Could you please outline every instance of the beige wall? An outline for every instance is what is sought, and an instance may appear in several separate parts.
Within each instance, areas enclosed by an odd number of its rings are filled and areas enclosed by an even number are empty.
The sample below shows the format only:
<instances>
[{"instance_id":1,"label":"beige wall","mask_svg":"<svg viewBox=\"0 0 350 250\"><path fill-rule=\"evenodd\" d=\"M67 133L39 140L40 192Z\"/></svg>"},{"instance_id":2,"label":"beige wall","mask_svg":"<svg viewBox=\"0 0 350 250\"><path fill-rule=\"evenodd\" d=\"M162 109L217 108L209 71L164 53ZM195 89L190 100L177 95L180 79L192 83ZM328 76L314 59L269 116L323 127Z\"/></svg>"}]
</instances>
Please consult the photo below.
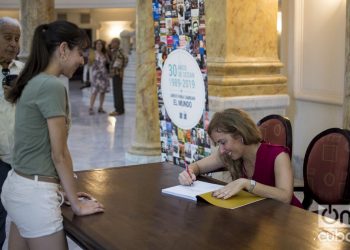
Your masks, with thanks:
<instances>
[{"instance_id":1,"label":"beige wall","mask_svg":"<svg viewBox=\"0 0 350 250\"><path fill-rule=\"evenodd\" d=\"M293 125L293 133L294 143L293 147L294 159L301 171L302 163L307 146L314 136L325 129L332 127L342 127L343 115L342 110L344 86L345 64L345 36L346 14L346 0L284 0L287 4L288 26L287 39L283 42L288 42L288 46L285 45L284 49L288 51L288 56L282 60L286 60L289 91L291 98L291 104L288 110L287 115L291 118Z\"/></svg>"},{"instance_id":2,"label":"beige wall","mask_svg":"<svg viewBox=\"0 0 350 250\"><path fill-rule=\"evenodd\" d=\"M77 24L82 28L92 30L92 40L101 39L105 40L109 43L113 37L119 37L119 33L124 30L133 31L135 30L136 8L113 8L91 9L81 8L83 9L56 9L56 13L63 13L67 14L67 20ZM6 10L0 10L0 16L8 16L19 19L19 11L16 9L10 9ZM80 13L86 13L90 14L91 18L91 22L87 24L82 24L80 21Z\"/></svg>"},{"instance_id":3,"label":"beige wall","mask_svg":"<svg viewBox=\"0 0 350 250\"><path fill-rule=\"evenodd\" d=\"M19 12L16 10L0 10L0 16L2 17L6 16L18 19L19 17Z\"/></svg>"},{"instance_id":4,"label":"beige wall","mask_svg":"<svg viewBox=\"0 0 350 250\"><path fill-rule=\"evenodd\" d=\"M92 29L92 40L102 39L108 42L114 37L119 37L119 33L124 30L132 31L135 23L136 13L136 9L130 8L123 8L119 9L78 9L80 10L72 9L59 9L55 11L58 13L66 13L68 21L74 22L82 28ZM91 21L90 24L80 24L80 13L89 13L91 17Z\"/></svg>"}]
</instances>

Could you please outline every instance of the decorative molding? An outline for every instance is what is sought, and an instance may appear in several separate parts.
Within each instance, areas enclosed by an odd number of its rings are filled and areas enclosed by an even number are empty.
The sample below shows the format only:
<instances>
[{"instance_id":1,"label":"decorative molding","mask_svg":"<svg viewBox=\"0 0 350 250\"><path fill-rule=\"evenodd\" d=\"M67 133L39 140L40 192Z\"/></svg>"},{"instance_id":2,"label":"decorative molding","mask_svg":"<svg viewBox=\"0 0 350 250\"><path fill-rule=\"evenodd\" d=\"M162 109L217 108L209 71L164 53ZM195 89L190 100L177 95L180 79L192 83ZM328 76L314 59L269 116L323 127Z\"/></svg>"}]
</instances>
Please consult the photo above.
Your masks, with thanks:
<instances>
[{"instance_id":1,"label":"decorative molding","mask_svg":"<svg viewBox=\"0 0 350 250\"><path fill-rule=\"evenodd\" d=\"M326 92L321 90L313 89L309 89L304 85L303 78L303 71L304 67L303 63L304 55L303 47L304 43L304 0L295 0L294 3L295 12L294 15L294 66L294 95L295 99L320 103L328 104L343 105L343 96L337 93L330 90Z\"/></svg>"}]
</instances>

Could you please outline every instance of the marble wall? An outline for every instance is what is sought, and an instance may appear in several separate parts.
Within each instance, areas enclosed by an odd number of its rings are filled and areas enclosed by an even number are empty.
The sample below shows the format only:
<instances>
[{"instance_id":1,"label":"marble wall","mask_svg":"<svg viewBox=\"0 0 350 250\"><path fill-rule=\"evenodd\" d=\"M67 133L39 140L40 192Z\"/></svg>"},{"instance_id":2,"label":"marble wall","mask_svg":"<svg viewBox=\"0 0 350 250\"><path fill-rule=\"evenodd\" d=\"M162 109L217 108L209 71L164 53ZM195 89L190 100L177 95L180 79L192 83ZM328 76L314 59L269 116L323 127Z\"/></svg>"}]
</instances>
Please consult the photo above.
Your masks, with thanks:
<instances>
[{"instance_id":1,"label":"marble wall","mask_svg":"<svg viewBox=\"0 0 350 250\"><path fill-rule=\"evenodd\" d=\"M265 1L253 0L249 1L239 0L226 0L222 1L206 1L206 21L208 77L209 83L209 96L215 96L226 97L241 96L287 94L286 77L280 74L280 70L283 66L278 57L277 28L277 21L278 1Z\"/></svg>"},{"instance_id":2,"label":"marble wall","mask_svg":"<svg viewBox=\"0 0 350 250\"><path fill-rule=\"evenodd\" d=\"M37 26L41 24L50 22L54 20L54 0L43 0L31 1L21 0L20 5L21 3L20 10L20 15L21 19L20 20L22 28L21 42L20 43L21 51L18 57L23 61L25 61L29 55L29 50L30 52L32 37L33 39L34 30Z\"/></svg>"}]
</instances>

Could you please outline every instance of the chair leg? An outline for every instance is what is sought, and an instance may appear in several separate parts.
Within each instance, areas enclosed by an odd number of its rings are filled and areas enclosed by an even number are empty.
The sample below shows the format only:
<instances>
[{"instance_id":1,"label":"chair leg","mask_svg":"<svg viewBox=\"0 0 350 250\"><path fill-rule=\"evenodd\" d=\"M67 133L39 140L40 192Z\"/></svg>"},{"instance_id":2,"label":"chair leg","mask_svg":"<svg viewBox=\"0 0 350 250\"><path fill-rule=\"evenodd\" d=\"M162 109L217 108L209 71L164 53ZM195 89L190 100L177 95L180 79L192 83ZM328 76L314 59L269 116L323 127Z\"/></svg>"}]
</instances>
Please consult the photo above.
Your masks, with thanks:
<instances>
[{"instance_id":1,"label":"chair leg","mask_svg":"<svg viewBox=\"0 0 350 250\"><path fill-rule=\"evenodd\" d=\"M305 193L304 194L304 198L302 202L302 207L303 205L304 209L308 210L311 205L313 200L312 199L310 196Z\"/></svg>"}]
</instances>

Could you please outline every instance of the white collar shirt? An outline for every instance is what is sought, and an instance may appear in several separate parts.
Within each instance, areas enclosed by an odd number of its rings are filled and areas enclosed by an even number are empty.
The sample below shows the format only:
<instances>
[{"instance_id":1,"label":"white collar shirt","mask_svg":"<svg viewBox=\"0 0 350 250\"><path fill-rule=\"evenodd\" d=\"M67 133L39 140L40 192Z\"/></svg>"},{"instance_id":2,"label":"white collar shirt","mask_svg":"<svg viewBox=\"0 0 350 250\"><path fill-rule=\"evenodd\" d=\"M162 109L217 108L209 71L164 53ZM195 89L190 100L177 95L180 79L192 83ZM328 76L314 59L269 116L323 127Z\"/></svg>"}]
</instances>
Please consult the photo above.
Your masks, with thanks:
<instances>
[{"instance_id":1,"label":"white collar shirt","mask_svg":"<svg viewBox=\"0 0 350 250\"><path fill-rule=\"evenodd\" d=\"M4 99L4 92L1 84L0 91L0 159L6 163L11 164L12 160L12 153L14 142L14 135L15 113L15 106ZM24 65L23 63L19 61L14 60L9 64L10 74L19 74L22 69ZM4 74L0 74L0 83L2 83L3 75ZM0 64L0 69L2 72L2 67Z\"/></svg>"}]
</instances>

